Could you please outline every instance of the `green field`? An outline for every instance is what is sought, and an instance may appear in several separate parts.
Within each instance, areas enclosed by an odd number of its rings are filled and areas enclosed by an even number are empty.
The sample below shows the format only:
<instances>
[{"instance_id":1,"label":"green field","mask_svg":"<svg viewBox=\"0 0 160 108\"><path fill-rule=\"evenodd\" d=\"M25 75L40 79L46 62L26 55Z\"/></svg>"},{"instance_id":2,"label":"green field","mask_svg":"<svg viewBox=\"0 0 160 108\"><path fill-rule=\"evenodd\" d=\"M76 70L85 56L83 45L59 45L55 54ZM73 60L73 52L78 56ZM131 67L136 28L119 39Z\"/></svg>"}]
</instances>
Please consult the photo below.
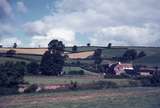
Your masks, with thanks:
<instances>
[{"instance_id":1,"label":"green field","mask_svg":"<svg viewBox=\"0 0 160 108\"><path fill-rule=\"evenodd\" d=\"M103 76L98 75L96 76L87 75L85 76L63 76L59 77L49 76L25 76L25 81L29 82L31 84L69 84L72 82L70 81L75 81L79 84L85 84L92 83L98 81L108 81L113 82L119 87L124 87L131 86L130 82L134 82L138 84L139 86L141 83L139 81L130 79L104 79Z\"/></svg>"},{"instance_id":2,"label":"green field","mask_svg":"<svg viewBox=\"0 0 160 108\"><path fill-rule=\"evenodd\" d=\"M159 108L160 106L160 101L159 103L160 97L160 88L121 88L119 89L97 90L77 91L53 93L42 93L30 94L16 95L10 96L0 97L0 104L1 108Z\"/></svg>"},{"instance_id":3,"label":"green field","mask_svg":"<svg viewBox=\"0 0 160 108\"><path fill-rule=\"evenodd\" d=\"M154 66L155 67L156 66L160 66L160 53L156 53L158 54L154 54L149 56L144 57L134 61L133 63L136 65L141 65Z\"/></svg>"},{"instance_id":4,"label":"green field","mask_svg":"<svg viewBox=\"0 0 160 108\"><path fill-rule=\"evenodd\" d=\"M2 64L9 61L12 62L24 62L29 63L30 61L22 59L15 58L11 57L0 57L0 64Z\"/></svg>"}]
</instances>

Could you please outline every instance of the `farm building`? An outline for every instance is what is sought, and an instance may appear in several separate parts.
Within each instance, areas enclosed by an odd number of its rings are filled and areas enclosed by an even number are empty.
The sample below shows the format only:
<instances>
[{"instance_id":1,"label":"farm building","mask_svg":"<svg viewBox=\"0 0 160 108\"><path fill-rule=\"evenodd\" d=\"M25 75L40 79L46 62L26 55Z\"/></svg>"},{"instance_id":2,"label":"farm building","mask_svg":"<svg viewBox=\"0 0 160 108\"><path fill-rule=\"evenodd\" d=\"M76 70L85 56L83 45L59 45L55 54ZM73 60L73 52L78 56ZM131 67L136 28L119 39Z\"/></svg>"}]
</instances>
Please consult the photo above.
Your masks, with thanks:
<instances>
[{"instance_id":1,"label":"farm building","mask_svg":"<svg viewBox=\"0 0 160 108\"><path fill-rule=\"evenodd\" d=\"M130 74L134 74L134 69L132 64L128 63L119 63L121 62L114 64L110 65L108 71L107 69L107 73L113 74L116 75L121 75L123 73L129 72Z\"/></svg>"},{"instance_id":2,"label":"farm building","mask_svg":"<svg viewBox=\"0 0 160 108\"><path fill-rule=\"evenodd\" d=\"M160 72L160 70L153 67L140 67L138 71L138 73L142 76L152 76L154 73L155 72L157 71Z\"/></svg>"}]
</instances>

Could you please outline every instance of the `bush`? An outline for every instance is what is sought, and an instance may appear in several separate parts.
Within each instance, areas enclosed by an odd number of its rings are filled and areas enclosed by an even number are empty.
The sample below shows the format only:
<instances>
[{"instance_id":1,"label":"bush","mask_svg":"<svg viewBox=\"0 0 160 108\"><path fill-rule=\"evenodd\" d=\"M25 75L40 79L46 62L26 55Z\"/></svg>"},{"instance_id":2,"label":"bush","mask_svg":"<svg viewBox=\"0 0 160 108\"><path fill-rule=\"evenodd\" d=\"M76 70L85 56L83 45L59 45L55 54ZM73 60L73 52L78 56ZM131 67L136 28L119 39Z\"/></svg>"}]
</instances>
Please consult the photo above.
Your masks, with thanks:
<instances>
[{"instance_id":1,"label":"bush","mask_svg":"<svg viewBox=\"0 0 160 108\"><path fill-rule=\"evenodd\" d=\"M70 84L69 88L72 90L76 90L78 88L78 84L75 80L75 82L71 81Z\"/></svg>"},{"instance_id":2,"label":"bush","mask_svg":"<svg viewBox=\"0 0 160 108\"><path fill-rule=\"evenodd\" d=\"M69 70L68 75L84 75L84 71L82 70L78 70L76 71L70 71Z\"/></svg>"},{"instance_id":3,"label":"bush","mask_svg":"<svg viewBox=\"0 0 160 108\"><path fill-rule=\"evenodd\" d=\"M15 65L13 62L6 62L5 64L1 64L0 67L0 86L3 87L13 87L17 86L17 85L22 83L23 81L24 72L22 71L24 71L23 68L20 67L18 61Z\"/></svg>"}]
</instances>

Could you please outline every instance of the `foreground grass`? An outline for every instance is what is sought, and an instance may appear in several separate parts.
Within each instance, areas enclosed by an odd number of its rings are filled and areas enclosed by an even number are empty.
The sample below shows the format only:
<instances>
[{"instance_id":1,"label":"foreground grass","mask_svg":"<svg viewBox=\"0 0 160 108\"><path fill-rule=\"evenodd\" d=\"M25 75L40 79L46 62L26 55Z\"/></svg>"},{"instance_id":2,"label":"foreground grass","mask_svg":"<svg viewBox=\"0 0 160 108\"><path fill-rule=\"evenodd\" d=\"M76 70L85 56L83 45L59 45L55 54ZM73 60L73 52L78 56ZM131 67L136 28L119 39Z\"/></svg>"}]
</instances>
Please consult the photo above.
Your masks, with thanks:
<instances>
[{"instance_id":1,"label":"foreground grass","mask_svg":"<svg viewBox=\"0 0 160 108\"><path fill-rule=\"evenodd\" d=\"M117 89L99 90L79 91L66 92L62 93L47 93L18 95L5 97L0 98L7 102L9 105L9 103L13 104L6 107L4 108L159 108L160 106L160 101L159 103L160 97L160 88L120 88L122 89Z\"/></svg>"}]
</instances>

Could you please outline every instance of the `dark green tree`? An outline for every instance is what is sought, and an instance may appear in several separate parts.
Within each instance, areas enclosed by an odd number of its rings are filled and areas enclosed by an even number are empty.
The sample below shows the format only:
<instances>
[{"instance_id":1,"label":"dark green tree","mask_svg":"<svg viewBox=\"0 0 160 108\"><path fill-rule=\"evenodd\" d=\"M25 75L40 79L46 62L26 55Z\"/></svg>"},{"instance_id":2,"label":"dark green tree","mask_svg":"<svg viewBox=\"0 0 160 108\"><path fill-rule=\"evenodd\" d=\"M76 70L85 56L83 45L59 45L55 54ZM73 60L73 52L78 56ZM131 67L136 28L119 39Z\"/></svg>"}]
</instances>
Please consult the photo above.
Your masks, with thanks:
<instances>
[{"instance_id":1,"label":"dark green tree","mask_svg":"<svg viewBox=\"0 0 160 108\"><path fill-rule=\"evenodd\" d=\"M22 83L23 82L24 70L19 64L21 64L17 62L15 65L13 62L6 62L5 64L1 64L0 67L0 87L13 87L17 86L17 85Z\"/></svg>"},{"instance_id":2,"label":"dark green tree","mask_svg":"<svg viewBox=\"0 0 160 108\"><path fill-rule=\"evenodd\" d=\"M137 58L137 51L134 49L130 49L126 51L123 55L123 59L126 60L133 60Z\"/></svg>"},{"instance_id":3,"label":"dark green tree","mask_svg":"<svg viewBox=\"0 0 160 108\"><path fill-rule=\"evenodd\" d=\"M87 47L90 47L92 45L89 43L87 43Z\"/></svg>"},{"instance_id":4,"label":"dark green tree","mask_svg":"<svg viewBox=\"0 0 160 108\"><path fill-rule=\"evenodd\" d=\"M45 52L42 58L40 66L42 74L47 75L56 75L54 76L60 75L64 65L64 56L61 55L64 53L64 48L65 48L64 44L60 41L56 40L52 40L48 45L48 51Z\"/></svg>"},{"instance_id":5,"label":"dark green tree","mask_svg":"<svg viewBox=\"0 0 160 108\"><path fill-rule=\"evenodd\" d=\"M102 50L100 49L96 49L93 56L95 65L96 65L96 69L98 72L98 66L101 64L102 60L101 56L102 54Z\"/></svg>"},{"instance_id":6,"label":"dark green tree","mask_svg":"<svg viewBox=\"0 0 160 108\"><path fill-rule=\"evenodd\" d=\"M77 52L77 46L75 44L72 48L72 52L74 53Z\"/></svg>"},{"instance_id":7,"label":"dark green tree","mask_svg":"<svg viewBox=\"0 0 160 108\"><path fill-rule=\"evenodd\" d=\"M143 51L142 51L138 54L138 58L140 58L146 56L146 53Z\"/></svg>"},{"instance_id":8,"label":"dark green tree","mask_svg":"<svg viewBox=\"0 0 160 108\"><path fill-rule=\"evenodd\" d=\"M14 43L13 46L13 48L17 48L17 43Z\"/></svg>"},{"instance_id":9,"label":"dark green tree","mask_svg":"<svg viewBox=\"0 0 160 108\"><path fill-rule=\"evenodd\" d=\"M108 48L110 49L112 47L112 43L109 43L107 47Z\"/></svg>"},{"instance_id":10,"label":"dark green tree","mask_svg":"<svg viewBox=\"0 0 160 108\"><path fill-rule=\"evenodd\" d=\"M36 62L32 62L28 64L27 67L27 73L29 74L38 75L39 73L39 64Z\"/></svg>"}]
</instances>

